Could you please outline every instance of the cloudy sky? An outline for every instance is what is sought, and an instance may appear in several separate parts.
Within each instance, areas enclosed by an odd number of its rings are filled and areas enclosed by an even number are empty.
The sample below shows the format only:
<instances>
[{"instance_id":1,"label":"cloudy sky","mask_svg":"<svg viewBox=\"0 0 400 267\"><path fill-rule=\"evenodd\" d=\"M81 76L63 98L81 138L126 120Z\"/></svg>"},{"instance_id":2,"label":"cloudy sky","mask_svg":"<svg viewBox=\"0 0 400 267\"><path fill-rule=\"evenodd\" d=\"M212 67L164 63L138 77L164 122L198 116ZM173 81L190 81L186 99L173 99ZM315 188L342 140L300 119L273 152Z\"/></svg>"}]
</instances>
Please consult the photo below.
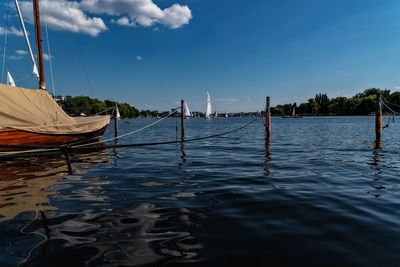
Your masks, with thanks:
<instances>
[{"instance_id":1,"label":"cloudy sky","mask_svg":"<svg viewBox=\"0 0 400 267\"><path fill-rule=\"evenodd\" d=\"M304 101L318 93L327 93L329 97L350 96L367 88L376 87L397 90L400 86L400 0L309 0L305 1L289 0L124 0L40 0L43 44L45 55L46 86L52 91L49 64L52 59L56 95L83 95L129 103L140 109L167 110L176 106L180 99L187 100L191 110L204 111L206 91L210 92L212 101L220 112L262 110L265 104L265 96L269 95L273 104ZM3 59L5 32L7 36L5 68L10 71L17 85L29 88L37 88L34 77L25 78L33 71L13 1L0 0L0 35L1 63ZM19 1L33 48L32 1ZM49 51L46 33L46 24L48 29Z\"/></svg>"}]
</instances>

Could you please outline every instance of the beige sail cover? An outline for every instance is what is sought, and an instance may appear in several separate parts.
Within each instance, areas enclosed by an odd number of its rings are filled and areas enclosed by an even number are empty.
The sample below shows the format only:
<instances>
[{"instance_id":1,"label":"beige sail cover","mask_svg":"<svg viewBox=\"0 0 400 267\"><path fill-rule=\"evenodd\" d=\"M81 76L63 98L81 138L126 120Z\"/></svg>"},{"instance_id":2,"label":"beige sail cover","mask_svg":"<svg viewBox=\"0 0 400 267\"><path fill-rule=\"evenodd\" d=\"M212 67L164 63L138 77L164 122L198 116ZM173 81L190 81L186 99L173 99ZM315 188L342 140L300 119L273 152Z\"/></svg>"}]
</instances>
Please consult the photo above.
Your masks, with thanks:
<instances>
[{"instance_id":1,"label":"beige sail cover","mask_svg":"<svg viewBox=\"0 0 400 267\"><path fill-rule=\"evenodd\" d=\"M110 116L73 117L68 116L45 90L37 90L27 89L0 84L0 129L13 128L37 133L58 134L77 134L93 132L102 128L108 124L110 120Z\"/></svg>"}]
</instances>

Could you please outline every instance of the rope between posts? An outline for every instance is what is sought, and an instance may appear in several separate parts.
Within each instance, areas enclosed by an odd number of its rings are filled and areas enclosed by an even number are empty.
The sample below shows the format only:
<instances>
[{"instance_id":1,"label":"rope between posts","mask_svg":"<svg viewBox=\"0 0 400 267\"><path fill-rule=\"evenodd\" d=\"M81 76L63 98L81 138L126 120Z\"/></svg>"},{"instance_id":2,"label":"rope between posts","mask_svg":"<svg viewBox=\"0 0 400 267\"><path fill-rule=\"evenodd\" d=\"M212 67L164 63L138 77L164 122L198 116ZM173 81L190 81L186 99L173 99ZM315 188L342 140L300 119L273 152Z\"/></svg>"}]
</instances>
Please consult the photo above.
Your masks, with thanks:
<instances>
[{"instance_id":1,"label":"rope between posts","mask_svg":"<svg viewBox=\"0 0 400 267\"><path fill-rule=\"evenodd\" d=\"M400 113L400 112L397 112L393 110L380 98L381 99L379 99L381 103L393 113L399 115Z\"/></svg>"},{"instance_id":2,"label":"rope between posts","mask_svg":"<svg viewBox=\"0 0 400 267\"><path fill-rule=\"evenodd\" d=\"M140 143L122 144L118 144L110 145L86 147L86 149L90 149L109 148L116 148L127 147L148 146L159 145L168 144L183 143L196 141L214 138L233 133L242 129L249 126L251 124L255 122L258 118L257 118L240 127L233 130L217 134L207 136L188 139L169 141L160 142L146 143ZM81 147L77 147L75 146L70 148L75 149L77 148L79 150L83 148Z\"/></svg>"},{"instance_id":3,"label":"rope between posts","mask_svg":"<svg viewBox=\"0 0 400 267\"><path fill-rule=\"evenodd\" d=\"M0 158L7 158L24 155L40 154L52 152L59 153L65 153L69 151L78 150L90 150L110 148L134 147L143 146L148 146L169 144L182 143L190 142L214 138L233 133L247 127L256 121L259 118L255 118L255 119L244 125L238 128L225 132L217 134L207 136L181 140L167 141L162 142L144 143L119 144L110 145L94 146L71 146L67 145L56 148L44 149L40 149L23 151L7 152L1 152ZM104 142L98 142L100 144Z\"/></svg>"},{"instance_id":4,"label":"rope between posts","mask_svg":"<svg viewBox=\"0 0 400 267\"><path fill-rule=\"evenodd\" d=\"M163 117L159 120L155 121L155 122L141 128L127 133L123 134L119 136L115 137L100 141L89 143L78 145L73 147L82 147L89 146L95 144L103 143L114 140L131 135L132 134L139 132L152 126L159 123L165 119L176 113L178 109L175 110L175 111Z\"/></svg>"}]
</instances>

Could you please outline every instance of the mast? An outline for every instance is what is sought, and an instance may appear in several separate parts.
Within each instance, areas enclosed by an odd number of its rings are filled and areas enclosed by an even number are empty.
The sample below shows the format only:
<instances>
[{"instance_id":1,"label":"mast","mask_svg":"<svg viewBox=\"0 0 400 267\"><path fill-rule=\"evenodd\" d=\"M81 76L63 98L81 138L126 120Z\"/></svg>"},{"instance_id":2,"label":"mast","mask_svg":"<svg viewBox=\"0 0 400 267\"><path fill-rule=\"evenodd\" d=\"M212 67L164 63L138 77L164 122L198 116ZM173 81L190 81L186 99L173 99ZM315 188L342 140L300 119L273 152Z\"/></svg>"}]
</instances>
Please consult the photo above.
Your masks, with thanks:
<instances>
[{"instance_id":1,"label":"mast","mask_svg":"<svg viewBox=\"0 0 400 267\"><path fill-rule=\"evenodd\" d=\"M38 0L33 0L33 9L35 26L36 38L37 49L37 53L39 69L39 89L47 90L46 89L44 79L43 60L42 47L41 43L42 41L41 37L40 24L39 5Z\"/></svg>"}]
</instances>

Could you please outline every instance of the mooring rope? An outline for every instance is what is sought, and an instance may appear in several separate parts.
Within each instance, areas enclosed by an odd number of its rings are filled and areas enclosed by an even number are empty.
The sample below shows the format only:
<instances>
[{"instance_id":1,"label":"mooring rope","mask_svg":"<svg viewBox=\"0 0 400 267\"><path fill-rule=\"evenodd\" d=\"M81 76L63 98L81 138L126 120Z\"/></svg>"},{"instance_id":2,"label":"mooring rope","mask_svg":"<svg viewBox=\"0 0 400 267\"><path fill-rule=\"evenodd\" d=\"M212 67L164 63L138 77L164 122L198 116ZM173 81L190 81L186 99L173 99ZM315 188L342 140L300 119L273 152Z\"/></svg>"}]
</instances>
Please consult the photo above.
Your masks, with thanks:
<instances>
[{"instance_id":1,"label":"mooring rope","mask_svg":"<svg viewBox=\"0 0 400 267\"><path fill-rule=\"evenodd\" d=\"M160 142L144 143L140 143L120 144L108 145L87 147L87 149L111 148L131 147L144 146L164 145L165 144L185 143L202 140L214 138L222 136L233 133L247 127L258 119L258 117L248 123L230 131L225 132L207 136L188 139L169 141ZM79 150L83 147L79 147L75 146L70 148L75 150L75 149Z\"/></svg>"},{"instance_id":2,"label":"mooring rope","mask_svg":"<svg viewBox=\"0 0 400 267\"><path fill-rule=\"evenodd\" d=\"M149 146L170 144L191 142L196 141L214 138L222 136L233 133L247 127L256 121L258 117L253 120L235 129L225 132L207 136L188 139L169 141L160 142L144 143L134 143L122 144L106 145L102 142L96 142L91 144L99 144L96 146L81 146L72 146L68 145L62 146L56 148L42 149L38 149L22 151L4 152L0 152L0 158L8 158L26 156L49 154L58 153L56 154L64 153L64 154L72 151L87 150L91 150L111 148L135 147L144 146Z\"/></svg>"},{"instance_id":3,"label":"mooring rope","mask_svg":"<svg viewBox=\"0 0 400 267\"><path fill-rule=\"evenodd\" d=\"M387 108L394 114L395 114L399 115L400 113L400 112L399 112L392 110L381 98L379 99L382 104Z\"/></svg>"},{"instance_id":4,"label":"mooring rope","mask_svg":"<svg viewBox=\"0 0 400 267\"><path fill-rule=\"evenodd\" d=\"M123 134L119 136L115 137L100 141L89 143L82 144L80 145L74 146L74 148L81 147L89 146L95 144L104 143L110 141L111 141L125 137L141 131L146 129L159 123L177 112L178 109L177 109L173 112L172 112L156 121L148 125L136 130Z\"/></svg>"},{"instance_id":5,"label":"mooring rope","mask_svg":"<svg viewBox=\"0 0 400 267\"><path fill-rule=\"evenodd\" d=\"M383 98L379 98L379 101L387 108L392 112L392 119L393 123L395 120L394 118L396 114L400 114L400 113L393 110L381 99ZM387 124L384 127L383 125L383 129L388 128L390 124L391 119L389 116ZM398 105L387 102L388 103L392 105L398 106Z\"/></svg>"}]
</instances>

